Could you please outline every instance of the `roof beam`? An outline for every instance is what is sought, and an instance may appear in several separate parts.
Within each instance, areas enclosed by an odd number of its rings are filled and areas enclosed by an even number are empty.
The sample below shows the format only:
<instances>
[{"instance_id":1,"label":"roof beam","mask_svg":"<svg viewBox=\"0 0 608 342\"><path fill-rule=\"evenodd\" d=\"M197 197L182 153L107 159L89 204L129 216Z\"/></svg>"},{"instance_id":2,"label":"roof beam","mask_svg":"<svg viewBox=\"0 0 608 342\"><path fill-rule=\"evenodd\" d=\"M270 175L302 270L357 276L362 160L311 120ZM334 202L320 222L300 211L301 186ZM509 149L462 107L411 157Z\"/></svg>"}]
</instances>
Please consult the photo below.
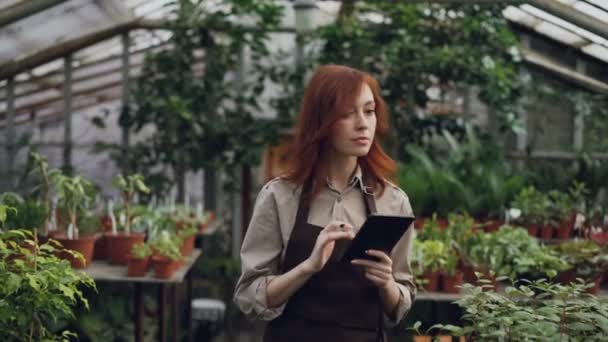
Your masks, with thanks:
<instances>
[{"instance_id":1,"label":"roof beam","mask_svg":"<svg viewBox=\"0 0 608 342\"><path fill-rule=\"evenodd\" d=\"M0 28L8 25L26 17L30 16L45 10L52 7L56 6L66 1L67 0L37 0L35 1L21 1L14 5L0 11Z\"/></svg>"},{"instance_id":2,"label":"roof beam","mask_svg":"<svg viewBox=\"0 0 608 342\"><path fill-rule=\"evenodd\" d=\"M542 10L558 17L573 24L602 37L608 39L608 24L594 17L584 13L570 6L555 0L529 0L528 2L532 5Z\"/></svg>"},{"instance_id":3,"label":"roof beam","mask_svg":"<svg viewBox=\"0 0 608 342\"><path fill-rule=\"evenodd\" d=\"M133 28L137 22L136 20L114 26L88 35L58 44L44 50L15 61L0 65L0 79L4 79L24 71L62 57L76 52L81 49L108 39Z\"/></svg>"},{"instance_id":4,"label":"roof beam","mask_svg":"<svg viewBox=\"0 0 608 342\"><path fill-rule=\"evenodd\" d=\"M544 56L527 48L521 47L522 55L525 61L532 64L554 73L567 80L575 83L593 91L604 94L608 94L608 84L558 64Z\"/></svg>"}]
</instances>

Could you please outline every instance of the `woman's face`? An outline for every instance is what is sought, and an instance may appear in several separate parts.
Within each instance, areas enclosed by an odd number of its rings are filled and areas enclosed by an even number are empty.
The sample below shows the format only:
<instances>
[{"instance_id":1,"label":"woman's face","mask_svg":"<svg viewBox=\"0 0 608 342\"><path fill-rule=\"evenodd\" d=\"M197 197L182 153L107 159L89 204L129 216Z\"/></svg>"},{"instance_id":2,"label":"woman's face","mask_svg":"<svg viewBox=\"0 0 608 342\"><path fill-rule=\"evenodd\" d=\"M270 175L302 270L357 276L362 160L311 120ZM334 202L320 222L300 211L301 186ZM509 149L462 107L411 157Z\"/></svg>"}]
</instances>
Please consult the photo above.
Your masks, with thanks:
<instances>
[{"instance_id":1,"label":"woman's face","mask_svg":"<svg viewBox=\"0 0 608 342\"><path fill-rule=\"evenodd\" d=\"M367 155L370 149L373 140L376 127L376 121L375 104L372 91L368 85L364 83L353 107L344 109L339 118L334 124L331 139L331 143L334 150L337 154L344 156L354 156L359 157Z\"/></svg>"}]
</instances>

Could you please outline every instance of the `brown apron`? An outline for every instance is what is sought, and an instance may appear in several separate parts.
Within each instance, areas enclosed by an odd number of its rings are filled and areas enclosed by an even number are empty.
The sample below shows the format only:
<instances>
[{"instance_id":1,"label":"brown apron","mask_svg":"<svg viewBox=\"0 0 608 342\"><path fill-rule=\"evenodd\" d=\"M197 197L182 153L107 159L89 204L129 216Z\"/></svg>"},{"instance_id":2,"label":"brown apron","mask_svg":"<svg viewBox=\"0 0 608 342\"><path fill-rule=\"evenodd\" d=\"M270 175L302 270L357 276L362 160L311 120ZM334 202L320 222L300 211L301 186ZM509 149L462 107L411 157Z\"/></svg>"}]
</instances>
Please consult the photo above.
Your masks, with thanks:
<instances>
[{"instance_id":1,"label":"brown apron","mask_svg":"<svg viewBox=\"0 0 608 342\"><path fill-rule=\"evenodd\" d=\"M322 270L310 278L289 300L282 314L267 325L263 342L371 342L386 341L383 320L382 308L377 288L363 276L362 272L350 264L338 261L344 253L350 242L346 240L337 240L332 255ZM284 261L281 266L281 273L287 272L308 258L312 251L318 235L323 227L308 224L309 205L304 205L301 196L294 226L288 243ZM364 193L367 215L377 212L373 195ZM309 191L310 187L306 185L301 192Z\"/></svg>"}]
</instances>

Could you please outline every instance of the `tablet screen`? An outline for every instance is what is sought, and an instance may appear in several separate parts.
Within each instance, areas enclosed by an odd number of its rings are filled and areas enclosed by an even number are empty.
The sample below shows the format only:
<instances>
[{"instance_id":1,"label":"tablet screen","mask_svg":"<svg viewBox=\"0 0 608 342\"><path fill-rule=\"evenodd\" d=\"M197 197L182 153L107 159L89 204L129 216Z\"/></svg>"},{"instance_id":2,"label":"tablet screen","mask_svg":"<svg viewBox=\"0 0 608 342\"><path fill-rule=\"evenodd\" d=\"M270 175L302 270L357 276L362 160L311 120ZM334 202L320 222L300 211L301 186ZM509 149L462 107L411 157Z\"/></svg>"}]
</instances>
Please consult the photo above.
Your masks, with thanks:
<instances>
[{"instance_id":1,"label":"tablet screen","mask_svg":"<svg viewBox=\"0 0 608 342\"><path fill-rule=\"evenodd\" d=\"M375 258L366 254L365 251L373 249L383 251L389 256L397 243L408 229L415 218L411 216L372 215L370 215L365 222L357 234L341 259L343 262L349 262L354 259L368 259L375 260Z\"/></svg>"}]
</instances>

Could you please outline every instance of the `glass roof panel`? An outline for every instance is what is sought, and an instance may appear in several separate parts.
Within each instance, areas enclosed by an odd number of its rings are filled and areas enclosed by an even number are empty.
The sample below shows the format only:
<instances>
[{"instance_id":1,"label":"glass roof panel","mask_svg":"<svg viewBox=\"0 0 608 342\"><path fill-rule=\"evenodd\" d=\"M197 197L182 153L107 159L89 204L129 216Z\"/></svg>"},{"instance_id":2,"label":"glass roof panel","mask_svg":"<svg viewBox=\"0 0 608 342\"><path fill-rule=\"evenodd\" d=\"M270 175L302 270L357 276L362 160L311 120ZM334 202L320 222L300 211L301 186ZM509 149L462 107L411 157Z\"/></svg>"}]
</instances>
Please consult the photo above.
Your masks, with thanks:
<instances>
[{"instance_id":1,"label":"glass roof panel","mask_svg":"<svg viewBox=\"0 0 608 342\"><path fill-rule=\"evenodd\" d=\"M597 44L591 44L582 48L582 50L588 54L597 58L607 63L608 63L608 48L605 47Z\"/></svg>"}]
</instances>

